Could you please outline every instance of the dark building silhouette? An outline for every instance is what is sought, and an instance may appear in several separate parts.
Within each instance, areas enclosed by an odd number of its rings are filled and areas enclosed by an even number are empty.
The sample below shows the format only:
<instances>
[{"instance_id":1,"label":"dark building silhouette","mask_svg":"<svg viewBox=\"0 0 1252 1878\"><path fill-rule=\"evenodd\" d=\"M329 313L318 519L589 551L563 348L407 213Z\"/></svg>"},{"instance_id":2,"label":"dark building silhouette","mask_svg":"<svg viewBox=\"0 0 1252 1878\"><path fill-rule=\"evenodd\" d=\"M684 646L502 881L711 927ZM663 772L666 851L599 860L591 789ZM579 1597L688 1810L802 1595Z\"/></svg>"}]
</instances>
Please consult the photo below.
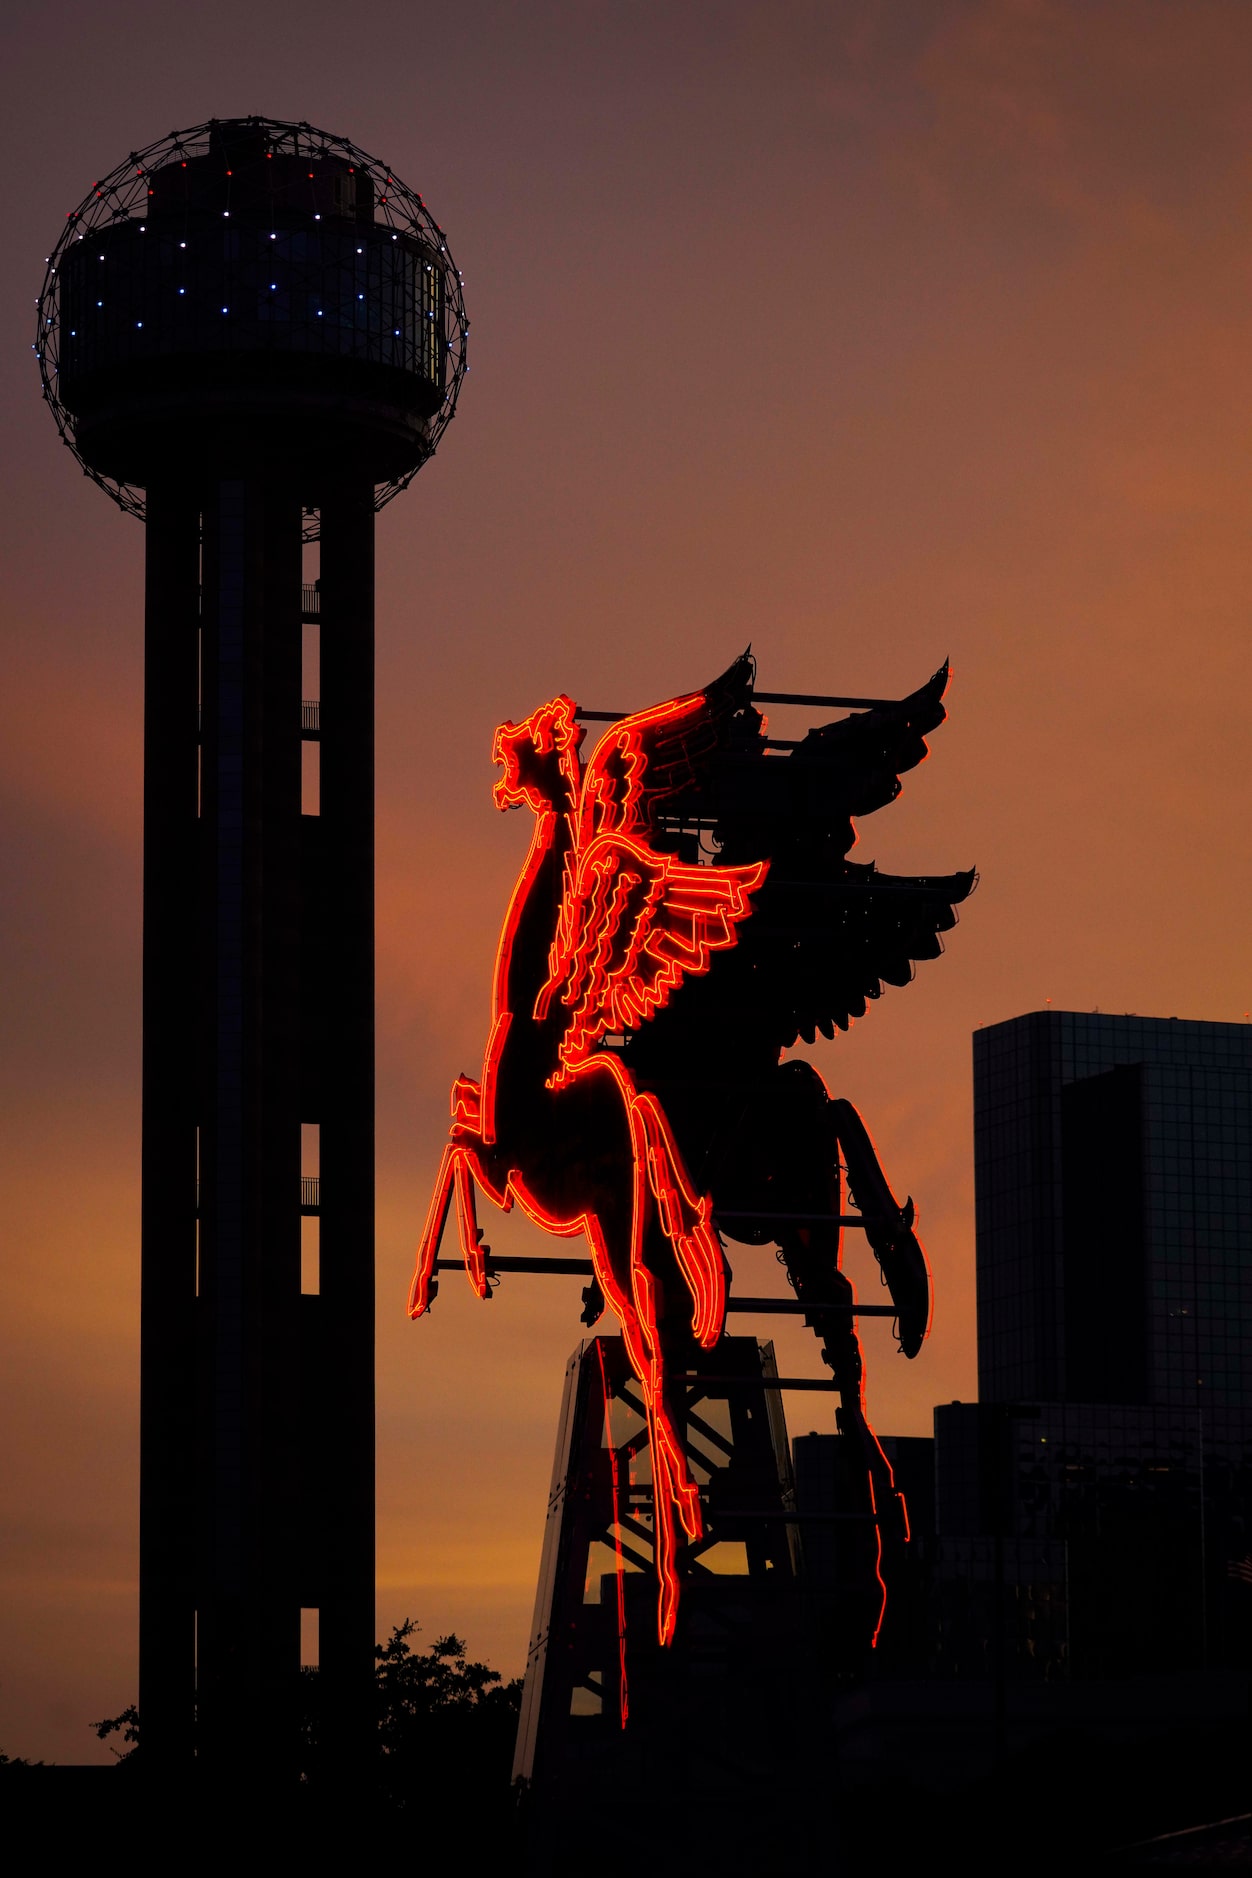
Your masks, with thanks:
<instances>
[{"instance_id":1,"label":"dark building silhouette","mask_svg":"<svg viewBox=\"0 0 1252 1878\"><path fill-rule=\"evenodd\" d=\"M1197 1412L1129 1405L1035 1403L1007 1405L956 1404L936 1410L939 1621L935 1652L943 1674L965 1676L994 1673L998 1647L1015 1673L1048 1680L1183 1672L1244 1659L1248 1637L1243 1605L1249 1590L1231 1570L1245 1551L1252 1449L1249 1418L1234 1410Z\"/></svg>"},{"instance_id":2,"label":"dark building silhouette","mask_svg":"<svg viewBox=\"0 0 1252 1878\"><path fill-rule=\"evenodd\" d=\"M460 288L442 233L417 198L365 152L310 127L254 118L201 125L127 159L72 214L48 268L36 348L57 425L87 472L146 526L140 1714L144 1765L281 1772L293 1753L302 1610L318 1612L320 1665L341 1764L369 1744L374 1638L373 1377L374 1104L373 869L374 513L428 459L456 401L466 333ZM308 625L320 631L321 698L309 701L302 673ZM301 773L319 765L320 800L306 799Z\"/></svg>"},{"instance_id":3,"label":"dark building silhouette","mask_svg":"<svg viewBox=\"0 0 1252 1878\"><path fill-rule=\"evenodd\" d=\"M1252 1408L1252 1026L1045 1010L981 1029L974 1035L979 1397L984 1402L1026 1400L1197 1407Z\"/></svg>"},{"instance_id":4,"label":"dark building silhouette","mask_svg":"<svg viewBox=\"0 0 1252 1878\"><path fill-rule=\"evenodd\" d=\"M930 1649L930 1580L933 1564L935 1518L935 1466L933 1438L883 1435L877 1437L907 1509L909 1542L885 1560L886 1599L876 1645L871 1656L855 1652L849 1631L864 1607L868 1585L876 1582L872 1560L866 1559L867 1530L854 1519L862 1501L860 1445L844 1433L796 1435L792 1443L796 1509L800 1518L802 1574L815 1602L822 1597L829 1599L825 1628L842 1634L836 1660L862 1674L914 1673L927 1663Z\"/></svg>"},{"instance_id":5,"label":"dark building silhouette","mask_svg":"<svg viewBox=\"0 0 1252 1878\"><path fill-rule=\"evenodd\" d=\"M974 1034L979 1402L936 1409L935 1663L946 1676L1015 1675L1048 1680L1177 1672L1248 1663L1252 1492L1252 1026L1043 1011Z\"/></svg>"},{"instance_id":6,"label":"dark building silhouette","mask_svg":"<svg viewBox=\"0 0 1252 1878\"><path fill-rule=\"evenodd\" d=\"M982 1870L1010 1861L1050 1872L1133 1841L1234 1814L1246 1807L1249 1673L1252 1663L1252 1436L1247 1361L1252 1243L1249 1140L1252 1030L1239 1026L1038 1012L978 1033L974 1040L980 1401L936 1408L930 1503L905 1444L884 1442L909 1499L915 1551L872 1663L832 1704L829 1733L852 1867L871 1869L888 1818L898 1861L950 1846ZM797 1507L845 1508L836 1437L803 1437L795 1442ZM827 1577L837 1584L843 1528L836 1522L818 1542ZM1160 1848L1165 1863L1188 1850L1172 1839Z\"/></svg>"}]
</instances>

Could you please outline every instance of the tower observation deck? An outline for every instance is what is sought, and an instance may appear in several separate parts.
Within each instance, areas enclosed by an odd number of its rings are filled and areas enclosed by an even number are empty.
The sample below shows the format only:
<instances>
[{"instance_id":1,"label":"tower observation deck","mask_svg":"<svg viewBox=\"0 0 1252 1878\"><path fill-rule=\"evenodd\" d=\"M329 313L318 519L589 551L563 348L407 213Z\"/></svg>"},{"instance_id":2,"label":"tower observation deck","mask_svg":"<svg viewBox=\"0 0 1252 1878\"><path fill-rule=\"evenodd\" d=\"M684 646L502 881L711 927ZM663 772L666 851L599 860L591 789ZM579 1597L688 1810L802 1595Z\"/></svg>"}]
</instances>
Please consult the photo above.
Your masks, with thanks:
<instances>
[{"instance_id":1,"label":"tower observation deck","mask_svg":"<svg viewBox=\"0 0 1252 1878\"><path fill-rule=\"evenodd\" d=\"M426 462L454 411L465 367L467 319L445 237L419 197L356 146L308 126L254 117L210 122L131 155L72 212L47 266L36 344L46 401L83 470L146 526L140 1676L143 1761L148 1771L295 1772L302 1614L316 1612L323 1703L338 1769L369 1751L374 1645L374 879L373 846L374 515ZM320 638L320 699L301 681ZM301 793L307 763L320 765L318 802Z\"/></svg>"}]
</instances>

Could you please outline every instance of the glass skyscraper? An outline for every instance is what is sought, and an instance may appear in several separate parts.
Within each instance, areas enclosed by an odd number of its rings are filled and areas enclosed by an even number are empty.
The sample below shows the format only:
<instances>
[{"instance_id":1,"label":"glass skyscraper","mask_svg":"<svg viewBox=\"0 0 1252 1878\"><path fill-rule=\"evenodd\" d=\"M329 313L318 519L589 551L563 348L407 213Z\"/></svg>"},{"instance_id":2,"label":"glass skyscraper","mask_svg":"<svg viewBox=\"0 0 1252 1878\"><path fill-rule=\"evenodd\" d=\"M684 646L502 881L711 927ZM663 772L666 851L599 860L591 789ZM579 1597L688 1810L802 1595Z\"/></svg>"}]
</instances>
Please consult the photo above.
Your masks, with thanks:
<instances>
[{"instance_id":1,"label":"glass skyscraper","mask_svg":"<svg viewBox=\"0 0 1252 1878\"><path fill-rule=\"evenodd\" d=\"M1252 1595L1247 1586L1252 1508L1252 1026L1044 1010L976 1031L974 1038L975 1148L979 1402L936 1409L938 1656L948 1673L1090 1678L1247 1662L1252 1634Z\"/></svg>"},{"instance_id":2,"label":"glass skyscraper","mask_svg":"<svg viewBox=\"0 0 1252 1878\"><path fill-rule=\"evenodd\" d=\"M974 1036L979 1394L983 1402L1034 1401L1252 1410L1252 1025L1048 1010L980 1029Z\"/></svg>"}]
</instances>

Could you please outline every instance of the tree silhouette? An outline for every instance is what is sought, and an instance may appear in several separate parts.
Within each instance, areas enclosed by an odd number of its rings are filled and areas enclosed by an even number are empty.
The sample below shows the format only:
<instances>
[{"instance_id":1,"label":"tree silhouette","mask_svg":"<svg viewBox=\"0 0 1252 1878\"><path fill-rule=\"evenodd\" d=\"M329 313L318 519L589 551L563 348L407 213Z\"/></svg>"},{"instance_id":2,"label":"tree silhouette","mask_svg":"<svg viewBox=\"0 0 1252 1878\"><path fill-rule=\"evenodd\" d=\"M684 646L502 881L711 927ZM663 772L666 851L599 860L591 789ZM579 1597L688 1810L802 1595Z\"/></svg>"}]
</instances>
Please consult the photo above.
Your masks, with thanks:
<instances>
[{"instance_id":1,"label":"tree silhouette","mask_svg":"<svg viewBox=\"0 0 1252 1878\"><path fill-rule=\"evenodd\" d=\"M426 1811L437 1794L441 1805L455 1811L469 1804L478 1830L502 1827L510 1810L509 1776L522 1686L520 1679L507 1683L487 1665L467 1659L465 1641L452 1633L438 1638L423 1651L411 1646L420 1626L407 1618L375 1649L379 1800L399 1813ZM322 1687L316 1667L301 1670L300 1767L302 1781L314 1786L336 1772L324 1746ZM111 1748L121 1762L133 1762L143 1749L140 1714L133 1704L114 1717L90 1724L101 1741L118 1734L124 1746Z\"/></svg>"},{"instance_id":2,"label":"tree silhouette","mask_svg":"<svg viewBox=\"0 0 1252 1878\"><path fill-rule=\"evenodd\" d=\"M117 1716L90 1724L101 1741L107 1740L111 1734L120 1733L124 1743L130 1744L122 1748L110 1747L110 1751L121 1761L129 1760L136 1753L139 1743L139 1716L137 1707L132 1703Z\"/></svg>"}]
</instances>

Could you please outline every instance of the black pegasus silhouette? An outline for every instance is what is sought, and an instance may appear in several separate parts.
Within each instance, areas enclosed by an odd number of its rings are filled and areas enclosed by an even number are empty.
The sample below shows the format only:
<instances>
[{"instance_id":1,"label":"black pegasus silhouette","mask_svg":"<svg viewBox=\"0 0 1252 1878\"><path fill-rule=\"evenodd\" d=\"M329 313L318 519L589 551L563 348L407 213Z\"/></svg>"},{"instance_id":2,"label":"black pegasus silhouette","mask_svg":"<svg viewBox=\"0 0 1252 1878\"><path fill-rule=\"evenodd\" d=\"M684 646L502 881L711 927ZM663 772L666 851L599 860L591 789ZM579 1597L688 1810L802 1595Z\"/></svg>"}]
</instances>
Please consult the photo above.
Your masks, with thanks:
<instances>
[{"instance_id":1,"label":"black pegasus silhouette","mask_svg":"<svg viewBox=\"0 0 1252 1878\"><path fill-rule=\"evenodd\" d=\"M563 696L496 733L497 806L528 806L537 817L530 851L512 897L497 956L491 1028L480 1081L460 1076L452 1088L452 1127L418 1252L409 1312L421 1316L433 1299L436 1254L453 1201L467 1273L480 1296L488 1296L488 1259L474 1211L476 1186L506 1211L514 1203L551 1232L588 1238L595 1277L584 1295L586 1324L612 1305L647 1406L652 1458L659 1636L672 1638L680 1595L677 1519L691 1540L703 1532L699 1491L686 1462L679 1372L722 1334L728 1277L720 1235L752 1245L774 1241L841 1392L840 1426L860 1443L878 1557L907 1538L907 1515L866 1416L852 1289L840 1269L844 1171L895 1307L901 1351L916 1356L930 1323L930 1282L910 1199L898 1206L856 1109L831 1094L810 1062L780 1059L789 1045L846 1028L888 984L907 984L917 960L936 956L976 876L890 877L847 858L856 839L853 820L893 801L944 714L947 665L914 695L823 726L792 745L769 740L753 698L755 665L747 653L705 689L615 722L583 769L576 706Z\"/></svg>"}]
</instances>

